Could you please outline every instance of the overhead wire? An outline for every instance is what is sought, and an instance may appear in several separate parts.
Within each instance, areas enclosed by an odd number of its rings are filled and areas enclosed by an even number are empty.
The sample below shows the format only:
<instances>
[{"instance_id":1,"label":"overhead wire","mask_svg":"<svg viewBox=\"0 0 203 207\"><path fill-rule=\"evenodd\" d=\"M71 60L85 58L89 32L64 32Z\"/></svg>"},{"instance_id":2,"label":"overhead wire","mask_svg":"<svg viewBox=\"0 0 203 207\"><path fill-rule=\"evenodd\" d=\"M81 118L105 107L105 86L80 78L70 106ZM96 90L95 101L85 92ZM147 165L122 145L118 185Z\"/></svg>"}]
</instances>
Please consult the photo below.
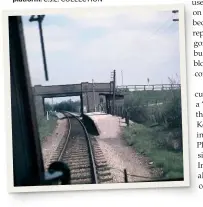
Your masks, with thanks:
<instances>
[{"instance_id":1,"label":"overhead wire","mask_svg":"<svg viewBox=\"0 0 203 207\"><path fill-rule=\"evenodd\" d=\"M158 32L162 30L163 33L163 31L167 32L165 31L172 26L173 24L174 26L173 18L172 14L168 19L161 24L153 33L150 34L152 35L148 35L150 36L146 39L146 43L147 42L155 37L159 34L160 34L162 33Z\"/></svg>"},{"instance_id":2,"label":"overhead wire","mask_svg":"<svg viewBox=\"0 0 203 207\"><path fill-rule=\"evenodd\" d=\"M173 25L174 25L173 19L173 15L172 15L168 18L167 19L167 20L162 23L153 33L150 34L152 35L148 35L150 36L146 39L145 44L145 45L151 40L159 34L160 34L159 30L160 32L162 29L162 33L164 30L166 33L167 29L168 29ZM148 62L145 58L144 63L151 64L149 60ZM136 55L135 57L141 59L139 58L143 59L143 57Z\"/></svg>"},{"instance_id":3,"label":"overhead wire","mask_svg":"<svg viewBox=\"0 0 203 207\"><path fill-rule=\"evenodd\" d=\"M159 26L149 37L148 40L155 36L162 28L164 28L167 23L172 22L172 17L171 16Z\"/></svg>"}]
</instances>

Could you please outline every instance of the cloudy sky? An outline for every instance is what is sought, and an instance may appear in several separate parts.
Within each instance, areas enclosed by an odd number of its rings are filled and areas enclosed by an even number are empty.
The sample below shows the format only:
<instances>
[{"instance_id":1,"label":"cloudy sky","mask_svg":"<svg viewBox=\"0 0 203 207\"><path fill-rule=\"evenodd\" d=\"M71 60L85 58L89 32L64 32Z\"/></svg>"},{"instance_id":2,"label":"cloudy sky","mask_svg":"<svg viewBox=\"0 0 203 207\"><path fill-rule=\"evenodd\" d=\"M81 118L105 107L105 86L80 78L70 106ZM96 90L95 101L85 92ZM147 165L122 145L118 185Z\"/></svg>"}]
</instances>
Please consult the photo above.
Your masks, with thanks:
<instances>
[{"instance_id":1,"label":"cloudy sky","mask_svg":"<svg viewBox=\"0 0 203 207\"><path fill-rule=\"evenodd\" d=\"M105 8L97 8L89 9L71 9L65 13L54 15L46 15L43 24L43 28L48 70L49 76L49 81L45 81L41 51L39 34L37 22L29 22L29 17L23 17L24 29L28 57L28 61L33 85L39 84L44 85L69 84L84 82L91 82L93 78L95 82L110 82L110 72L115 69L117 72L117 84L122 85L121 70L123 71L123 83L127 85L146 84L149 77L151 84L168 83L168 78L179 74L179 50L178 23L172 21L173 17L172 11L143 10L118 8L113 9Z\"/></svg>"}]
</instances>

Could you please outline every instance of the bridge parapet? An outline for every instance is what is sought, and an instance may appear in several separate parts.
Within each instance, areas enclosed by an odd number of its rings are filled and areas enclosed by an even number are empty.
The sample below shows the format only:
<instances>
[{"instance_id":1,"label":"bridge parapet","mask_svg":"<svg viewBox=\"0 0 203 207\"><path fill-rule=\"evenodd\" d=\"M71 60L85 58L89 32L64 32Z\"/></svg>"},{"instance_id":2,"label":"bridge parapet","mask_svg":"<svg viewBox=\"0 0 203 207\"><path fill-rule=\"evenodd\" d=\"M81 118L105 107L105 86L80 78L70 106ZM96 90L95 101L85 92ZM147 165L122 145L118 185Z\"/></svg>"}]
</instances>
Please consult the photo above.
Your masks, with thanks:
<instances>
[{"instance_id":1,"label":"bridge parapet","mask_svg":"<svg viewBox=\"0 0 203 207\"><path fill-rule=\"evenodd\" d=\"M58 96L66 94L69 95L79 95L84 92L92 92L94 86L94 91L97 92L110 92L111 89L110 84L111 83L94 83L94 84L86 82L79 84L57 85L44 86L38 85L37 85L33 87L33 91L34 95L49 96Z\"/></svg>"},{"instance_id":2,"label":"bridge parapet","mask_svg":"<svg viewBox=\"0 0 203 207\"><path fill-rule=\"evenodd\" d=\"M96 92L110 92L111 90L111 88L110 83L92 83L94 84L86 82L82 82L81 85L83 93L84 92L92 92L94 88L95 93Z\"/></svg>"},{"instance_id":3,"label":"bridge parapet","mask_svg":"<svg viewBox=\"0 0 203 207\"><path fill-rule=\"evenodd\" d=\"M72 93L72 92L76 93L80 93L81 91L81 85L79 84L72 84L70 85L59 85L43 86L34 86L34 95L40 95L44 96L49 95L55 95L67 93Z\"/></svg>"}]
</instances>

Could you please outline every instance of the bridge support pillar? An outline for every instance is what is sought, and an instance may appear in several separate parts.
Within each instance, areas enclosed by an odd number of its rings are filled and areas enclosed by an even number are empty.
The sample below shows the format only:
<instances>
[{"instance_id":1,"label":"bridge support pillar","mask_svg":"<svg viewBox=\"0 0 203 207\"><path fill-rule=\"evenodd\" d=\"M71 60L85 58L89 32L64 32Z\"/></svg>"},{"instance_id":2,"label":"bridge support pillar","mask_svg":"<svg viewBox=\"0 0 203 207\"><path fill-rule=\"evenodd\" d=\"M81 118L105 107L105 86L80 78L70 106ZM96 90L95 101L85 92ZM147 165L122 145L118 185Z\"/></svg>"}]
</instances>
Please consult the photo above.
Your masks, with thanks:
<instances>
[{"instance_id":1,"label":"bridge support pillar","mask_svg":"<svg viewBox=\"0 0 203 207\"><path fill-rule=\"evenodd\" d=\"M44 106L44 98L41 96L35 96L35 100L36 114L38 118L44 116L45 115Z\"/></svg>"},{"instance_id":2,"label":"bridge support pillar","mask_svg":"<svg viewBox=\"0 0 203 207\"><path fill-rule=\"evenodd\" d=\"M83 116L84 112L84 108L83 99L83 94L80 95L81 109L81 113Z\"/></svg>"},{"instance_id":3,"label":"bridge support pillar","mask_svg":"<svg viewBox=\"0 0 203 207\"><path fill-rule=\"evenodd\" d=\"M100 102L100 100L99 93L95 92L96 93L90 92L88 92L87 95L87 100L89 101L87 101L89 112L95 112L93 111L97 110L98 106Z\"/></svg>"}]
</instances>

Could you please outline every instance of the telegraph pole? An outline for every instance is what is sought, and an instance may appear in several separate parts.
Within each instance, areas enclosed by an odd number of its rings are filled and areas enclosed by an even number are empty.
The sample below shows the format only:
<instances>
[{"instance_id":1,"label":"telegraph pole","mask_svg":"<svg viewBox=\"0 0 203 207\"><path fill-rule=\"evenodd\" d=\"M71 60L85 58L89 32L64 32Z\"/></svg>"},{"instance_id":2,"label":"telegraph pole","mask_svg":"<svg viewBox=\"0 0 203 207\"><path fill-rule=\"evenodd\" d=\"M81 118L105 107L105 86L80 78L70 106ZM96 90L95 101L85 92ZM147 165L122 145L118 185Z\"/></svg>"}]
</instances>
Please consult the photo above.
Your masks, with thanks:
<instances>
[{"instance_id":1,"label":"telegraph pole","mask_svg":"<svg viewBox=\"0 0 203 207\"><path fill-rule=\"evenodd\" d=\"M47 65L46 60L45 49L44 44L43 33L42 26L42 22L45 16L46 15L36 15L38 17L34 17L36 16L34 15L32 15L29 20L31 22L36 21L38 22L40 37L41 46L43 59L44 69L46 81L48 81L49 78L48 77Z\"/></svg>"},{"instance_id":2,"label":"telegraph pole","mask_svg":"<svg viewBox=\"0 0 203 207\"><path fill-rule=\"evenodd\" d=\"M113 98L112 107L113 111L112 109L112 114L115 115L115 94L116 90L115 92L116 84L116 72L114 69L113 74Z\"/></svg>"}]
</instances>

